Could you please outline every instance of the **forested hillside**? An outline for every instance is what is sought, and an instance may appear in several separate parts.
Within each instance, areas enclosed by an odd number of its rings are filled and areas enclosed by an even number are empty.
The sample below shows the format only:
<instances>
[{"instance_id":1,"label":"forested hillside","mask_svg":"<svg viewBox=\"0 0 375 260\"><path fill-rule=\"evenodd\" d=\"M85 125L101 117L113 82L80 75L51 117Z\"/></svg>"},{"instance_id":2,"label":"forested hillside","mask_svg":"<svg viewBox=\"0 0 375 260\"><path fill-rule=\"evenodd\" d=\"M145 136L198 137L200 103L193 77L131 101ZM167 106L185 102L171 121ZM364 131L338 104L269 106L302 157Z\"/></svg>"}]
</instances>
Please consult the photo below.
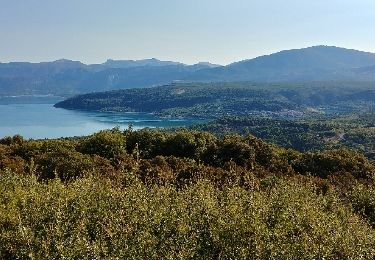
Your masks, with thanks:
<instances>
[{"instance_id":1,"label":"forested hillside","mask_svg":"<svg viewBox=\"0 0 375 260\"><path fill-rule=\"evenodd\" d=\"M135 132L131 128L125 131L116 129L99 132L91 136L64 140L25 140L19 136L0 139L0 258L7 259L31 258L42 259L71 258L109 258L113 257L151 259L165 258L244 259L299 259L303 258L320 259L373 259L375 255L375 203L375 165L360 154L346 150L330 150L303 153L274 146L252 136L225 135L219 138L207 132L181 130L174 132L147 129Z\"/></svg>"},{"instance_id":2,"label":"forested hillside","mask_svg":"<svg viewBox=\"0 0 375 260\"><path fill-rule=\"evenodd\" d=\"M240 117L228 116L200 125L195 126L191 128L212 132L219 135L224 135L230 133L235 133L243 135L251 134L261 139L278 145L287 148L292 148L301 151L312 151L336 148L344 148L353 149L365 154L370 160L375 160L375 112L370 113L366 113L348 114L332 117L303 118L298 120L282 119L274 119L267 117L244 116Z\"/></svg>"},{"instance_id":3,"label":"forested hillside","mask_svg":"<svg viewBox=\"0 0 375 260\"><path fill-rule=\"evenodd\" d=\"M154 113L162 117L183 118L200 118L208 121L203 125L196 126L192 128L218 134L236 133L245 135L250 133L260 138L286 148L291 148L301 151L323 150L329 148L344 148L354 149L363 153L370 159L374 159L375 149L374 107L375 93L375 85L371 82L323 82L292 84L258 84L246 82L240 83L182 83L147 89L133 89L81 95L66 100L54 105L61 108L106 111L135 111Z\"/></svg>"},{"instance_id":4,"label":"forested hillside","mask_svg":"<svg viewBox=\"0 0 375 260\"><path fill-rule=\"evenodd\" d=\"M153 88L131 89L94 93L79 95L56 104L55 106L68 109L76 109L106 111L132 111L157 113L162 116L183 117L194 117L210 119L221 117L225 115L239 115L260 114L275 117L297 117L322 114L329 114L372 111L374 107L375 93L375 84L371 82L321 82L290 84L275 84L243 82L235 83L177 83Z\"/></svg>"}]
</instances>

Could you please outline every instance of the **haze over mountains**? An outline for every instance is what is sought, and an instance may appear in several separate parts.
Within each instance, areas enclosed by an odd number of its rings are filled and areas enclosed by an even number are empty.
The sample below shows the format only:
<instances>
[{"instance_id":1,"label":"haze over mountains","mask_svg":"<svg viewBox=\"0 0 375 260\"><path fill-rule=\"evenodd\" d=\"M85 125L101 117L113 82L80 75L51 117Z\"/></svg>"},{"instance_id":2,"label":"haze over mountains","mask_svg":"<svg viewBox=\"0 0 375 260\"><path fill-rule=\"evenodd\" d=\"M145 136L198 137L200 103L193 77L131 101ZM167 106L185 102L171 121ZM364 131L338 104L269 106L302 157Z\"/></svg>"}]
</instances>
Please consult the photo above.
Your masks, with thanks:
<instances>
[{"instance_id":1,"label":"haze over mountains","mask_svg":"<svg viewBox=\"0 0 375 260\"><path fill-rule=\"evenodd\" d=\"M306 81L348 79L358 80L369 79L374 79L374 73L367 79L363 72L374 72L375 54L371 53L329 46L316 46L302 49L290 50L283 51L276 53L234 63L227 66L213 69L200 71L198 74L194 75L194 80L222 80L226 81L241 80L246 80L266 82L289 81Z\"/></svg>"},{"instance_id":2,"label":"haze over mountains","mask_svg":"<svg viewBox=\"0 0 375 260\"><path fill-rule=\"evenodd\" d=\"M32 63L22 62L0 63L0 95L44 95L48 94L68 96L88 92L112 90L116 89L146 87L167 84L173 81L243 81L266 82L301 82L333 80L375 81L375 54L360 51L328 46L317 46L307 48L283 51L273 54L233 63L226 66L222 66L203 62L193 65L189 65L172 61L161 61L154 58L143 60L108 60L104 63L87 65L78 61L60 60L52 62Z\"/></svg>"},{"instance_id":3,"label":"haze over mountains","mask_svg":"<svg viewBox=\"0 0 375 260\"><path fill-rule=\"evenodd\" d=\"M88 92L110 90L123 88L142 87L150 86L169 83L174 80L182 79L199 70L204 69L212 68L220 66L206 62L203 62L192 65L186 65L182 63L170 61L163 61L154 58L142 60L108 60L104 63L87 65L80 62L63 59L51 62L32 63L26 62L20 62L0 63L0 95L44 95L49 94L67 96Z\"/></svg>"}]
</instances>

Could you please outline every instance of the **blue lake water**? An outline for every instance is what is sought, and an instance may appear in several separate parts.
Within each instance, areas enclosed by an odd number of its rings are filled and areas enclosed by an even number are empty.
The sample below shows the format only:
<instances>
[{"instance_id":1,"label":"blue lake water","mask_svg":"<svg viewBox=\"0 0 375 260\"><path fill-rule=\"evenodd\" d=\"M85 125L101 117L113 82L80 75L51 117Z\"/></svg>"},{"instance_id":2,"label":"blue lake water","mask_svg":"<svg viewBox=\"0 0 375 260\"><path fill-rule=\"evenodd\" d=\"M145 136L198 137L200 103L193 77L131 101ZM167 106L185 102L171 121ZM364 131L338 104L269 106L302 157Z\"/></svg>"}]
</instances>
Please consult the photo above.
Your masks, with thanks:
<instances>
[{"instance_id":1,"label":"blue lake water","mask_svg":"<svg viewBox=\"0 0 375 260\"><path fill-rule=\"evenodd\" d=\"M53 104L61 100L60 98L50 97L9 97L7 98L0 98L0 138L6 136L11 136L19 134L26 138L40 139L41 138L54 138L87 135L91 134L100 130L112 128L118 126L122 129L125 129L132 125L134 129L138 129L147 127L154 128L188 126L201 122L196 120L182 119L167 119L159 118L151 114L143 113L98 112L78 111L67 110L59 108L54 108Z\"/></svg>"}]
</instances>

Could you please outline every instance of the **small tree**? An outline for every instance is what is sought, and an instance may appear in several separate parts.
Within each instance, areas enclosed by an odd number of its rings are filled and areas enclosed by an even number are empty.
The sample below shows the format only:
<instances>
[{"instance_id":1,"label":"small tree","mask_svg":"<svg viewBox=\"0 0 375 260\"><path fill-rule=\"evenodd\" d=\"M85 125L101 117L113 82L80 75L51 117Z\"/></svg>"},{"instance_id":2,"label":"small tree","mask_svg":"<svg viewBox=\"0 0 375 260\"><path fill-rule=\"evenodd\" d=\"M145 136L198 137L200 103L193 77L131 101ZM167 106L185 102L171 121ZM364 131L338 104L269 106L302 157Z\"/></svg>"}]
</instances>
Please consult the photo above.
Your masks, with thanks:
<instances>
[{"instance_id":1,"label":"small tree","mask_svg":"<svg viewBox=\"0 0 375 260\"><path fill-rule=\"evenodd\" d=\"M113 128L115 129L101 131L91 136L87 139L82 142L78 148L79 151L86 154L95 154L108 159L113 159L117 157L126 153L125 145L126 141L125 137L122 133L118 128Z\"/></svg>"}]
</instances>

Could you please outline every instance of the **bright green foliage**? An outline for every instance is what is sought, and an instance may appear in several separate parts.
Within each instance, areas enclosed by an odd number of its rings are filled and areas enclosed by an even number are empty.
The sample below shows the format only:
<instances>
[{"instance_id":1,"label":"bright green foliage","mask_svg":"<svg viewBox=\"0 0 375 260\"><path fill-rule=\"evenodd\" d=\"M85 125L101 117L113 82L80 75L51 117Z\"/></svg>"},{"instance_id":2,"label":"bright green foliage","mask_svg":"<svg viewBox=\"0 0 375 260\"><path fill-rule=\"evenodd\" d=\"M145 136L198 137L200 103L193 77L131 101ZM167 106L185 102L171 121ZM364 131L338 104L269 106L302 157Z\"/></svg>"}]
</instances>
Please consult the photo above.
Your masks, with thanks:
<instances>
[{"instance_id":1,"label":"bright green foliage","mask_svg":"<svg viewBox=\"0 0 375 260\"><path fill-rule=\"evenodd\" d=\"M171 155L179 157L186 157L198 160L202 158L209 148L217 143L217 138L210 133L204 132L181 130L168 134L162 132L148 129L137 131L126 131L127 149L129 153L139 152L139 155L145 158L151 158L160 155L170 156Z\"/></svg>"},{"instance_id":2,"label":"bright green foliage","mask_svg":"<svg viewBox=\"0 0 375 260\"><path fill-rule=\"evenodd\" d=\"M171 186L156 186L149 188L137 180L126 177L128 185L124 186L112 181L90 177L77 180L66 185L57 180L46 183L39 183L32 177L19 177L4 173L0 178L0 257L4 259L24 258L41 259L113 258L122 259L357 259L372 259L375 255L375 232L332 195L318 195L310 184L302 185L293 181L282 181L274 188L256 191L235 187L221 190L215 188L208 182L203 180L180 191Z\"/></svg>"}]
</instances>

